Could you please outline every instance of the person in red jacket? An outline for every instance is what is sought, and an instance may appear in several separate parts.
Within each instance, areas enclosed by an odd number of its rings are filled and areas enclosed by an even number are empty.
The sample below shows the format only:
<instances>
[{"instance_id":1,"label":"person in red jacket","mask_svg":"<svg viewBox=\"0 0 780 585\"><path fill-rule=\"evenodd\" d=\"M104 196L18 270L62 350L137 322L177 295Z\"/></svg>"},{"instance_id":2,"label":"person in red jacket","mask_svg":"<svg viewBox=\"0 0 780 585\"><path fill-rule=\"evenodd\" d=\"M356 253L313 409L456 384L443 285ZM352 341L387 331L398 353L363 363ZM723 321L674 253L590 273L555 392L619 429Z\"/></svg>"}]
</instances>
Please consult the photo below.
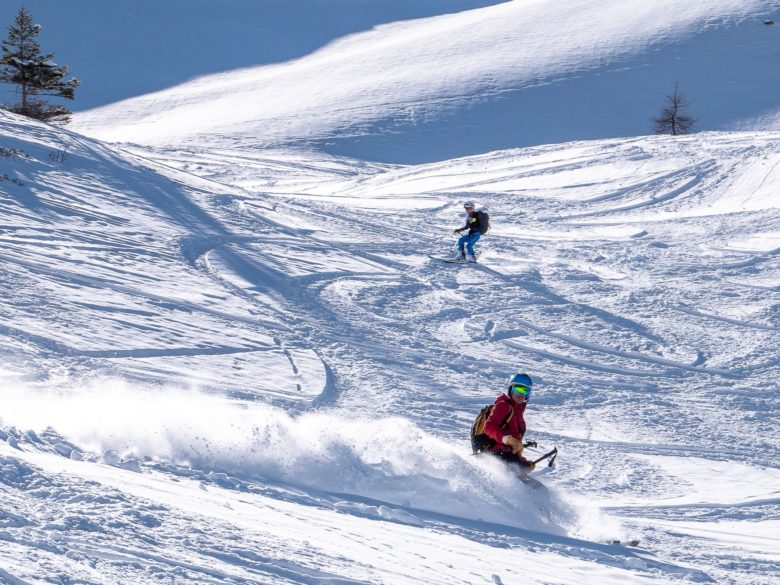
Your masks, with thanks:
<instances>
[{"instance_id":1,"label":"person in red jacket","mask_svg":"<svg viewBox=\"0 0 780 585\"><path fill-rule=\"evenodd\" d=\"M533 382L529 376L523 372L513 376L510 380L507 392L498 396L495 401L494 406L484 426L484 433L496 442L489 452L507 462L519 464L525 471L532 471L535 467L533 462L525 458L522 454L524 447L523 438L526 432L526 423L524 419L524 413L532 391Z\"/></svg>"}]
</instances>

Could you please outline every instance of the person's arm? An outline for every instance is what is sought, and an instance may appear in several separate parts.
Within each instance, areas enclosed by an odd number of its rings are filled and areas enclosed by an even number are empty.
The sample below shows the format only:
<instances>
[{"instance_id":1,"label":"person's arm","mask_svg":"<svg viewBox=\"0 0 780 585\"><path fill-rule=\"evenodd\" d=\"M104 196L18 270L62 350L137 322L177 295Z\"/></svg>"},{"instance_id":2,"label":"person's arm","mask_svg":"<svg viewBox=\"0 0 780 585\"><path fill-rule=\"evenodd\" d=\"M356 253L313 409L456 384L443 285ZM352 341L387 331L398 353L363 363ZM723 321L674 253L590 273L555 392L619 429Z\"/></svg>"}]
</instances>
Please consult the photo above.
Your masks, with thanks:
<instances>
[{"instance_id":1,"label":"person's arm","mask_svg":"<svg viewBox=\"0 0 780 585\"><path fill-rule=\"evenodd\" d=\"M512 452L520 457L524 447L522 440L522 435L514 435L509 433L507 428L508 424L504 424L510 417L516 415L513 407L505 401L501 401L496 403L489 417L485 424L484 431L486 434L498 443L505 445L512 449Z\"/></svg>"},{"instance_id":2,"label":"person's arm","mask_svg":"<svg viewBox=\"0 0 780 585\"><path fill-rule=\"evenodd\" d=\"M506 421L510 413L511 406L503 401L499 401L494 406L485 424L484 433L497 442L501 444L506 433L504 428L502 428L504 421Z\"/></svg>"}]
</instances>

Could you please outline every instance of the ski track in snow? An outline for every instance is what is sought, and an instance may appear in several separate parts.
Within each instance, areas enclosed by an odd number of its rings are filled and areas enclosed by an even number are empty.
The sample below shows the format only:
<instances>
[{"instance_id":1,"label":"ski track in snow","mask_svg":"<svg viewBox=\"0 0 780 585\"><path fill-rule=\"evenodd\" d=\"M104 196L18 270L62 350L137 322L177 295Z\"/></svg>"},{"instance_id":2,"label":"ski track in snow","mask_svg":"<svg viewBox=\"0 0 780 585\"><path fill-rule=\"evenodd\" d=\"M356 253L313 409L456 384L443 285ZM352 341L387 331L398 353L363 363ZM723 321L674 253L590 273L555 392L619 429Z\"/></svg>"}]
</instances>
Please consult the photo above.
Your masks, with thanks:
<instances>
[{"instance_id":1,"label":"ski track in snow","mask_svg":"<svg viewBox=\"0 0 780 585\"><path fill-rule=\"evenodd\" d=\"M3 161L28 186L51 180L44 189L1 183L0 267L5 313L0 324L0 365L5 383L56 405L35 415L6 403L0 429L2 581L32 583L31 565L53 580L64 574L74 582L267 583L469 582L450 555L480 556L511 572L511 555L568 564L572 583L588 581L586 567L599 566L599 582L759 582L778 568L777 509L777 399L780 266L776 249L732 249L729 243L777 235L777 202L767 195L761 203L738 189L741 170L777 151L780 136L723 135L602 141L508 151L416 167L374 165L303 154L130 148L122 153L60 131L72 145L72 158L60 168L45 158L51 131L2 115L2 145L30 155ZM522 494L524 486L469 457L466 432L476 411L500 392L508 375L523 366L539 384L528 412L529 437L561 449L558 468L539 473L554 492L531 513L503 494L493 500L467 486L486 477ZM479 265L444 265L425 256L449 249L465 197L491 210L493 230L482 242ZM81 430L57 412L89 386L98 393L113 381L130 384L116 395L128 413L126 436L87 417ZM602 535L578 501L586 497L623 522L623 531L643 537L639 550L596 543ZM445 552L413 570L396 565L428 537ZM155 402L155 393L197 388L191 412ZM258 402L285 414L280 430L253 410ZM400 552L385 551L384 530L409 541ZM317 551L300 535L274 546L273 533L304 534L308 525ZM511 522L485 516L497 505L518 514ZM350 551L369 547L378 560L369 567ZM307 433L333 450L310 456ZM543 570L529 569L526 582L546 582ZM114 408L97 403L98 415L111 422ZM344 522L337 536L328 521L335 513ZM337 429L354 423L354 443ZM404 443L416 439L428 445L418 453ZM132 406L150 403L148 421ZM221 445L219 436L236 432L235 442ZM739 541L731 548L718 523ZM284 444L282 463L269 456Z\"/></svg>"}]
</instances>

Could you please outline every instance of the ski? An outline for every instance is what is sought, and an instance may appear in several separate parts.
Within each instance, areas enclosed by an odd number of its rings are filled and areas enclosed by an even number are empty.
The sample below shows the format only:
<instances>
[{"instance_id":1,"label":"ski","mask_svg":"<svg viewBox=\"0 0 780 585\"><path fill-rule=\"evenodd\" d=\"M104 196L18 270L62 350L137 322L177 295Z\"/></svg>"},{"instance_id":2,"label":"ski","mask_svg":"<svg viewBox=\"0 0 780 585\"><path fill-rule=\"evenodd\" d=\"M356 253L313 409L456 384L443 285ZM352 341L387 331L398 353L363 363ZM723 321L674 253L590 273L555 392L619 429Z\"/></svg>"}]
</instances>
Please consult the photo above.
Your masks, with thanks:
<instances>
[{"instance_id":1,"label":"ski","mask_svg":"<svg viewBox=\"0 0 780 585\"><path fill-rule=\"evenodd\" d=\"M432 259L441 261L446 263L457 264L476 264L476 262L468 262L464 260L457 258L436 256L432 255L427 255Z\"/></svg>"},{"instance_id":2,"label":"ski","mask_svg":"<svg viewBox=\"0 0 780 585\"><path fill-rule=\"evenodd\" d=\"M638 546L640 543L640 539L622 540L617 539L613 540L606 541L606 544L611 545L625 546L634 547Z\"/></svg>"}]
</instances>

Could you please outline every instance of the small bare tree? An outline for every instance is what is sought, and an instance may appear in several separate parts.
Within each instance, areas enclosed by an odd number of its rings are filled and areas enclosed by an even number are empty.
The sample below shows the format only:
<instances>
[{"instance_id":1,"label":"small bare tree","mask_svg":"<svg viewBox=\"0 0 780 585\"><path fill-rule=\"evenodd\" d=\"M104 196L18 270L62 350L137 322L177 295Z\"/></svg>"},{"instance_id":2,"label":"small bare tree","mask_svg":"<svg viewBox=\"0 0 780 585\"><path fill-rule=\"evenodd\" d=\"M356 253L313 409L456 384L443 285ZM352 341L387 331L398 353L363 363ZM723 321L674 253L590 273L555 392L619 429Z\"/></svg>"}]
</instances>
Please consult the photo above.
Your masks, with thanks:
<instances>
[{"instance_id":1,"label":"small bare tree","mask_svg":"<svg viewBox=\"0 0 780 585\"><path fill-rule=\"evenodd\" d=\"M673 135L688 134L692 131L697 119L691 115L687 113L689 105L685 97L680 91L677 83L675 83L674 94L667 96L667 102L659 116L654 119L654 130L656 134L669 134Z\"/></svg>"}]
</instances>

